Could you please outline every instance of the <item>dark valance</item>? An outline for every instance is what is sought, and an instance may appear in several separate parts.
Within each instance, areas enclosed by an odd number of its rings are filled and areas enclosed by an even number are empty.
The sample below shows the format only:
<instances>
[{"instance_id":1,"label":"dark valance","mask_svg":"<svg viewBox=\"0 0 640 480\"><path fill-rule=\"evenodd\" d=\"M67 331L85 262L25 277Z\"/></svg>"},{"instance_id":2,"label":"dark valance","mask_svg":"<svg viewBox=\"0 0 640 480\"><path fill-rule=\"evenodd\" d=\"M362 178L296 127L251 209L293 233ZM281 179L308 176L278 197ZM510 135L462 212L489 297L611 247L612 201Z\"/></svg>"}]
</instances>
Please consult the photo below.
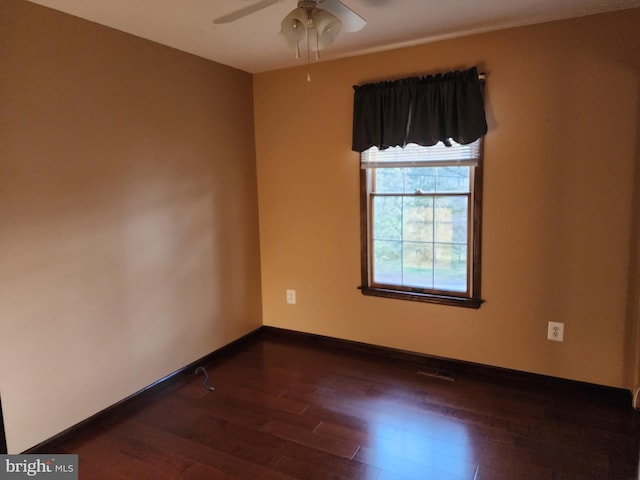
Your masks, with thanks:
<instances>
[{"instance_id":1,"label":"dark valance","mask_svg":"<svg viewBox=\"0 0 640 480\"><path fill-rule=\"evenodd\" d=\"M362 152L373 146L383 149L394 146L404 146L410 143L426 146L435 145L439 140L448 144L450 138L461 144L470 144L487 133L487 126L485 117L482 82L478 76L477 67L455 72L354 86L354 101L352 150Z\"/></svg>"}]
</instances>

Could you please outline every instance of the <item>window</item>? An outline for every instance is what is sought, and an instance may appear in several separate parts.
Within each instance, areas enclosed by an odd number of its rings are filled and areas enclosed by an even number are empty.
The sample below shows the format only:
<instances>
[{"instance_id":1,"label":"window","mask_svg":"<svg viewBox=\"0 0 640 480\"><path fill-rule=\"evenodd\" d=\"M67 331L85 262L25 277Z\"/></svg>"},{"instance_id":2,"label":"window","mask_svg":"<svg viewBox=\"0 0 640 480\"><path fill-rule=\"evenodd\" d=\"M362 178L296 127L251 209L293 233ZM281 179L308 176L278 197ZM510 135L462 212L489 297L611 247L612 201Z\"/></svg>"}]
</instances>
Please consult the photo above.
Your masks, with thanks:
<instances>
[{"instance_id":1,"label":"window","mask_svg":"<svg viewBox=\"0 0 640 480\"><path fill-rule=\"evenodd\" d=\"M352 150L361 153L361 289L364 294L476 308L480 308L480 269L482 158L482 139L487 132L484 104L484 75L479 73L476 66L467 70L358 85L354 86Z\"/></svg>"},{"instance_id":2,"label":"window","mask_svg":"<svg viewBox=\"0 0 640 480\"><path fill-rule=\"evenodd\" d=\"M405 148L393 147L382 150L372 147L361 153L362 290L364 294L476 308L480 308L480 248L482 165L482 138L468 145L460 145L450 140L451 146L445 146L442 142L428 148L409 143Z\"/></svg>"}]
</instances>

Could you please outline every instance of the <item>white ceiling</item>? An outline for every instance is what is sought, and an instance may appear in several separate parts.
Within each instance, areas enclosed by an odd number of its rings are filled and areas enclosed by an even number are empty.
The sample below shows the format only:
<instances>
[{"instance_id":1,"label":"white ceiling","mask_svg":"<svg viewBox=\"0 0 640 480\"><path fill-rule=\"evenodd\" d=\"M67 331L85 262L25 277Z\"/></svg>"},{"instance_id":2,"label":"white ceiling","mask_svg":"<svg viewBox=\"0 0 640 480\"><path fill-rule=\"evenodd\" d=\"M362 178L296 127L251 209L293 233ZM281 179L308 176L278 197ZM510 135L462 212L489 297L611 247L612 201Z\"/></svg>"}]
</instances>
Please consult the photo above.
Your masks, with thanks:
<instances>
[{"instance_id":1,"label":"white ceiling","mask_svg":"<svg viewBox=\"0 0 640 480\"><path fill-rule=\"evenodd\" d=\"M298 59L279 36L281 20L297 5L297 0L284 0L232 23L213 25L214 19L257 2L259 0L30 0L30 1L224 64L252 73L257 73L301 64L306 60ZM640 6L640 0L376 0L343 0L345 4L367 20L366 28L358 32L340 34L333 44L323 51L321 61L423 43L439 39L521 25L530 24Z\"/></svg>"}]
</instances>

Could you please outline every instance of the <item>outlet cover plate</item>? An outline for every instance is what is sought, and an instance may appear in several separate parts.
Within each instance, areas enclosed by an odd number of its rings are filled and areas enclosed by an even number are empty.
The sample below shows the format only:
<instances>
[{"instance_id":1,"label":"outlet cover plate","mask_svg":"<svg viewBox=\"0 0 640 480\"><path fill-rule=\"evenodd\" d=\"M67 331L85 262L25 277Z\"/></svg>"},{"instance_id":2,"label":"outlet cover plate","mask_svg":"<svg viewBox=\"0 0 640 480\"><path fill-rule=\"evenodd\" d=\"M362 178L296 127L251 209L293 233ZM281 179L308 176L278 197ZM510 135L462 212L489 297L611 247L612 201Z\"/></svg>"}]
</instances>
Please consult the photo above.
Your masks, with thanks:
<instances>
[{"instance_id":1,"label":"outlet cover plate","mask_svg":"<svg viewBox=\"0 0 640 480\"><path fill-rule=\"evenodd\" d=\"M548 324L548 332L547 339L552 341L563 342L564 336L564 323L550 321Z\"/></svg>"},{"instance_id":2,"label":"outlet cover plate","mask_svg":"<svg viewBox=\"0 0 640 480\"><path fill-rule=\"evenodd\" d=\"M287 289L286 292L286 298L287 304L296 304L296 291L292 289Z\"/></svg>"}]
</instances>

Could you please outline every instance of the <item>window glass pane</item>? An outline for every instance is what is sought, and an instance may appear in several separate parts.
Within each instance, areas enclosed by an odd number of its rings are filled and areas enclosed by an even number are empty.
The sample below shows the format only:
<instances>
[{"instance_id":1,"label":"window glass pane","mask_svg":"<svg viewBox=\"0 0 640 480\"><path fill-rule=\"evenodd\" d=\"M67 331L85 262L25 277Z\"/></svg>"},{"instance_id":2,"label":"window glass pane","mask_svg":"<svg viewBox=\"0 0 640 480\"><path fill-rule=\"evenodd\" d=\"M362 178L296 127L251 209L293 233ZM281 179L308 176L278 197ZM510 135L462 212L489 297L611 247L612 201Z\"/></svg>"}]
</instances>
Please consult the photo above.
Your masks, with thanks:
<instances>
[{"instance_id":1,"label":"window glass pane","mask_svg":"<svg viewBox=\"0 0 640 480\"><path fill-rule=\"evenodd\" d=\"M373 280L375 283L402 285L402 241L374 240L373 244L374 254L374 259Z\"/></svg>"},{"instance_id":2,"label":"window glass pane","mask_svg":"<svg viewBox=\"0 0 640 480\"><path fill-rule=\"evenodd\" d=\"M470 167L434 167L378 168L375 173L376 177L375 188L376 193L414 193L418 191L425 193L466 193L470 191Z\"/></svg>"},{"instance_id":3,"label":"window glass pane","mask_svg":"<svg viewBox=\"0 0 640 480\"><path fill-rule=\"evenodd\" d=\"M448 192L469 192L470 186L470 167L439 167L434 170L437 170L437 175L435 191L439 193Z\"/></svg>"},{"instance_id":4,"label":"window glass pane","mask_svg":"<svg viewBox=\"0 0 640 480\"><path fill-rule=\"evenodd\" d=\"M403 228L402 237L405 241L424 241L433 242L433 216L434 212L433 208L434 200L432 197L418 197L404 197L403 207L402 224Z\"/></svg>"},{"instance_id":5,"label":"window glass pane","mask_svg":"<svg viewBox=\"0 0 640 480\"><path fill-rule=\"evenodd\" d=\"M465 292L467 288L467 258L468 226L467 222L468 214L468 197L440 197L435 199L435 254L434 285L436 289Z\"/></svg>"},{"instance_id":6,"label":"window glass pane","mask_svg":"<svg viewBox=\"0 0 640 480\"><path fill-rule=\"evenodd\" d=\"M401 168L382 168L380 169L376 169L375 174L375 191L379 193L401 193L405 192L406 184L405 186L406 178L404 171L407 169Z\"/></svg>"},{"instance_id":7,"label":"window glass pane","mask_svg":"<svg viewBox=\"0 0 640 480\"><path fill-rule=\"evenodd\" d=\"M433 289L433 244L422 242L405 242L403 253L403 285L415 287Z\"/></svg>"},{"instance_id":8,"label":"window glass pane","mask_svg":"<svg viewBox=\"0 0 640 480\"><path fill-rule=\"evenodd\" d=\"M466 245L468 238L467 232L468 206L468 198L465 196L458 196L454 197L437 197L435 200L435 241L439 243L460 243Z\"/></svg>"},{"instance_id":9,"label":"window glass pane","mask_svg":"<svg viewBox=\"0 0 640 480\"><path fill-rule=\"evenodd\" d=\"M373 229L372 236L374 240L402 240L402 197L374 197L373 202Z\"/></svg>"},{"instance_id":10,"label":"window glass pane","mask_svg":"<svg viewBox=\"0 0 640 480\"><path fill-rule=\"evenodd\" d=\"M435 192L437 183L437 172L438 168L403 168L406 180L404 193L414 193L418 191L427 192Z\"/></svg>"},{"instance_id":11,"label":"window glass pane","mask_svg":"<svg viewBox=\"0 0 640 480\"><path fill-rule=\"evenodd\" d=\"M434 289L463 292L467 291L467 250L466 245L444 244L435 244L434 249L435 262L434 269Z\"/></svg>"},{"instance_id":12,"label":"window glass pane","mask_svg":"<svg viewBox=\"0 0 640 480\"><path fill-rule=\"evenodd\" d=\"M375 283L464 292L467 290L468 196L373 196L373 221L372 225L374 274L373 279Z\"/></svg>"}]
</instances>

